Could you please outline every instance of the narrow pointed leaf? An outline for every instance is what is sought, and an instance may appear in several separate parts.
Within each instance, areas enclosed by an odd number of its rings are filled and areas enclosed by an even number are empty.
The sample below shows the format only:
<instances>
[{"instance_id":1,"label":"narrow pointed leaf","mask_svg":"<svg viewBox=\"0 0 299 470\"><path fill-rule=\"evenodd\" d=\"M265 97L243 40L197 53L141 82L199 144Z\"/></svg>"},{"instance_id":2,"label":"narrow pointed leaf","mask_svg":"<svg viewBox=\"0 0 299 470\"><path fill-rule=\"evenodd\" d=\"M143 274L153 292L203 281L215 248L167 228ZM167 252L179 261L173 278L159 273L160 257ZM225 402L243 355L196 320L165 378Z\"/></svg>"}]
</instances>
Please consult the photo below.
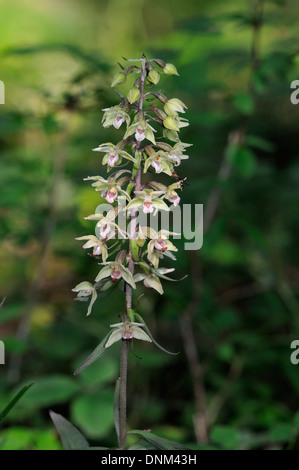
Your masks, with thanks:
<instances>
[{"instance_id":1,"label":"narrow pointed leaf","mask_svg":"<svg viewBox=\"0 0 299 470\"><path fill-rule=\"evenodd\" d=\"M188 449L188 448L184 445L174 441L159 437L152 433L147 431L133 430L128 432L128 434L132 434L137 435L143 438L157 447L162 450Z\"/></svg>"},{"instance_id":2,"label":"narrow pointed leaf","mask_svg":"<svg viewBox=\"0 0 299 470\"><path fill-rule=\"evenodd\" d=\"M32 383L23 387L13 398L9 403L0 413L0 422L4 420L4 419L10 411L33 384L34 383Z\"/></svg>"},{"instance_id":3,"label":"narrow pointed leaf","mask_svg":"<svg viewBox=\"0 0 299 470\"><path fill-rule=\"evenodd\" d=\"M96 348L87 358L76 370L73 375L78 375L80 372L93 363L103 355L106 350L105 345L111 333L110 331Z\"/></svg>"},{"instance_id":4,"label":"narrow pointed leaf","mask_svg":"<svg viewBox=\"0 0 299 470\"><path fill-rule=\"evenodd\" d=\"M61 415L50 411L50 415L58 433L59 433L64 450L80 450L89 448L89 443L80 431Z\"/></svg>"}]
</instances>

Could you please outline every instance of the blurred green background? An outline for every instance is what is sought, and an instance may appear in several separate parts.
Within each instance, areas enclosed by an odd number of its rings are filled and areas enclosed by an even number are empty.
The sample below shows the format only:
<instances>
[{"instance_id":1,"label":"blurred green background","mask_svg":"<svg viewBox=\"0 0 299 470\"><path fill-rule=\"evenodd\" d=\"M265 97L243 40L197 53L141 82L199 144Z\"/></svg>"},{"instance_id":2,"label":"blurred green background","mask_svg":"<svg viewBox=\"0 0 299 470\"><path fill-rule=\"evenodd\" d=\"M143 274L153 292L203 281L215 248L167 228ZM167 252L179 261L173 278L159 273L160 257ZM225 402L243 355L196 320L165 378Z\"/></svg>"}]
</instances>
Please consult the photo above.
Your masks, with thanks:
<instances>
[{"instance_id":1,"label":"blurred green background","mask_svg":"<svg viewBox=\"0 0 299 470\"><path fill-rule=\"evenodd\" d=\"M129 357L129 428L146 429L197 448L252 449L256 448L299 449L299 367L290 363L290 342L299 338L298 272L299 142L298 124L299 108L290 103L290 82L299 78L298 44L297 37L299 14L297 1L182 0L0 0L0 78L6 85L6 104L0 106L1 187L0 298L7 297L0 313L0 337L6 344L6 366L0 366L0 410L23 384L35 382L8 416L0 431L1 449L61 449L47 411L51 408L69 418L93 443L116 446L112 412L114 385L119 366L119 345L112 347L105 356L75 379L72 372L104 336L123 308L124 299L121 290L98 300L90 318L86 319L86 303L73 302L72 288L81 281L94 279L98 268L74 238L92 232L94 224L82 218L92 213L100 198L83 179L86 175L105 174L98 155L90 150L103 142L119 140L119 132L101 128L101 109L118 103L117 95L110 87L111 78L122 56L136 58L144 52L150 57L157 57L176 64L181 77L162 77L158 87L169 97L179 97L187 104L190 127L182 130L182 140L194 144L178 172L189 181L182 194L182 203L203 203L206 218L203 248L197 252L183 251L183 241L174 241L180 250L176 262L176 276L190 275L181 284L164 282L165 296L147 290L138 307L158 341L171 350L182 352L177 356L167 356L150 345L136 344L136 353L143 358Z\"/></svg>"}]
</instances>

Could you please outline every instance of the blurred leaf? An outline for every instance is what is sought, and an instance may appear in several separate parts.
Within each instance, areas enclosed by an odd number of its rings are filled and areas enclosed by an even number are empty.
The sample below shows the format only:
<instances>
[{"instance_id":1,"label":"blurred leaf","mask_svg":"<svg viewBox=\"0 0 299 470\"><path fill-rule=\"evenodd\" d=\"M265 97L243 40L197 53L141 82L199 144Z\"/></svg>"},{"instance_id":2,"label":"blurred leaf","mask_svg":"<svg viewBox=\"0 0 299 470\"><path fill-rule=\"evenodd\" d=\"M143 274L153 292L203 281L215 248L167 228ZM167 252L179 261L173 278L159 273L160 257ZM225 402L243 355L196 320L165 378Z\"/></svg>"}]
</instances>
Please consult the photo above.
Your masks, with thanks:
<instances>
[{"instance_id":1,"label":"blurred leaf","mask_svg":"<svg viewBox=\"0 0 299 470\"><path fill-rule=\"evenodd\" d=\"M71 379L67 376L59 375L49 375L49 376L38 378L34 380L34 386L27 392L22 401L21 407L29 410L43 407L68 401L79 389L78 385Z\"/></svg>"},{"instance_id":2,"label":"blurred leaf","mask_svg":"<svg viewBox=\"0 0 299 470\"><path fill-rule=\"evenodd\" d=\"M0 314L0 325L17 318L21 316L23 311L23 306L20 304L5 304L2 308Z\"/></svg>"},{"instance_id":3,"label":"blurred leaf","mask_svg":"<svg viewBox=\"0 0 299 470\"><path fill-rule=\"evenodd\" d=\"M31 387L34 384L32 383L23 387L10 402L6 407L5 409L0 412L0 423L1 423L10 411L22 397Z\"/></svg>"},{"instance_id":4,"label":"blurred leaf","mask_svg":"<svg viewBox=\"0 0 299 470\"><path fill-rule=\"evenodd\" d=\"M241 175L247 178L251 177L254 174L256 170L257 166L255 155L250 149L243 147L239 147L233 157L232 162L232 163Z\"/></svg>"},{"instance_id":5,"label":"blurred leaf","mask_svg":"<svg viewBox=\"0 0 299 470\"><path fill-rule=\"evenodd\" d=\"M218 425L220 426L214 426L211 433L211 441L215 443L215 444L219 444L222 448L229 450L236 450L238 447L240 437L237 429L227 426L222 426Z\"/></svg>"},{"instance_id":6,"label":"blurred leaf","mask_svg":"<svg viewBox=\"0 0 299 470\"><path fill-rule=\"evenodd\" d=\"M182 449L186 449L188 448L184 445L168 439L162 438L148 431L133 430L128 432L128 434L134 434L140 436L146 440L160 449L167 450Z\"/></svg>"},{"instance_id":7,"label":"blurred leaf","mask_svg":"<svg viewBox=\"0 0 299 470\"><path fill-rule=\"evenodd\" d=\"M254 101L251 95L247 93L242 93L235 95L233 98L233 102L237 110L246 115L251 115L254 111Z\"/></svg>"},{"instance_id":8,"label":"blurred leaf","mask_svg":"<svg viewBox=\"0 0 299 470\"><path fill-rule=\"evenodd\" d=\"M90 438L97 438L106 435L113 427L114 422L113 409L114 394L112 390L106 389L92 395L88 395L77 398L71 403L71 411L72 419Z\"/></svg>"},{"instance_id":9,"label":"blurred leaf","mask_svg":"<svg viewBox=\"0 0 299 470\"><path fill-rule=\"evenodd\" d=\"M275 146L270 142L263 138L259 136L253 135L247 135L245 139L247 145L257 149L262 150L266 152L274 152L275 148Z\"/></svg>"},{"instance_id":10,"label":"blurred leaf","mask_svg":"<svg viewBox=\"0 0 299 470\"><path fill-rule=\"evenodd\" d=\"M88 387L92 387L96 385L104 385L108 382L110 382L116 378L118 373L119 366L118 362L115 358L111 357L107 357L104 361L99 361L94 363L80 373L80 379L83 385Z\"/></svg>"},{"instance_id":11,"label":"blurred leaf","mask_svg":"<svg viewBox=\"0 0 299 470\"><path fill-rule=\"evenodd\" d=\"M159 447L154 445L154 444L144 439L141 439L128 448L128 450L155 450L159 449Z\"/></svg>"},{"instance_id":12,"label":"blurred leaf","mask_svg":"<svg viewBox=\"0 0 299 470\"><path fill-rule=\"evenodd\" d=\"M50 415L53 422L60 436L64 450L75 450L88 448L89 444L85 438L77 428L76 428L68 421L62 416L50 410Z\"/></svg>"},{"instance_id":13,"label":"blurred leaf","mask_svg":"<svg viewBox=\"0 0 299 470\"><path fill-rule=\"evenodd\" d=\"M288 442L291 438L293 434L293 428L291 424L285 423L276 423L270 430L270 440L271 440L275 442Z\"/></svg>"},{"instance_id":14,"label":"blurred leaf","mask_svg":"<svg viewBox=\"0 0 299 470\"><path fill-rule=\"evenodd\" d=\"M10 48L5 51L5 55L25 55L37 53L41 53L55 51L60 51L65 52L89 64L88 65L100 70L107 71L109 67L108 63L100 59L100 55L98 54L93 55L86 52L76 45L72 44L40 44L42 45L31 46L33 47Z\"/></svg>"}]
</instances>

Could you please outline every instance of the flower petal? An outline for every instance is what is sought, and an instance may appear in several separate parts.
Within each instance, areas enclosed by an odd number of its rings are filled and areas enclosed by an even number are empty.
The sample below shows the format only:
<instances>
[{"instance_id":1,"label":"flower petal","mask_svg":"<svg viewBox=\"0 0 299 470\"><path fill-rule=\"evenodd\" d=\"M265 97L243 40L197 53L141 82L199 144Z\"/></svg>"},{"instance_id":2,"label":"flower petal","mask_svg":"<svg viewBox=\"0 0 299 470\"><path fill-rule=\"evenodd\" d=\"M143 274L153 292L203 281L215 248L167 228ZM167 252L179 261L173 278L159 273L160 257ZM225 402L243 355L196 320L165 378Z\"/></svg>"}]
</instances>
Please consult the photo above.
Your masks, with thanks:
<instances>
[{"instance_id":1,"label":"flower petal","mask_svg":"<svg viewBox=\"0 0 299 470\"><path fill-rule=\"evenodd\" d=\"M111 270L112 269L110 263L106 266L100 271L95 279L95 282L101 281L100 280L110 276Z\"/></svg>"},{"instance_id":2,"label":"flower petal","mask_svg":"<svg viewBox=\"0 0 299 470\"><path fill-rule=\"evenodd\" d=\"M118 341L122 338L122 329L120 328L115 329L117 330L112 331L105 345L105 348L107 348L111 346L113 344Z\"/></svg>"},{"instance_id":3,"label":"flower petal","mask_svg":"<svg viewBox=\"0 0 299 470\"><path fill-rule=\"evenodd\" d=\"M151 338L149 337L147 333L138 326L131 326L131 330L133 334L133 338L140 340L151 342L152 342Z\"/></svg>"}]
</instances>

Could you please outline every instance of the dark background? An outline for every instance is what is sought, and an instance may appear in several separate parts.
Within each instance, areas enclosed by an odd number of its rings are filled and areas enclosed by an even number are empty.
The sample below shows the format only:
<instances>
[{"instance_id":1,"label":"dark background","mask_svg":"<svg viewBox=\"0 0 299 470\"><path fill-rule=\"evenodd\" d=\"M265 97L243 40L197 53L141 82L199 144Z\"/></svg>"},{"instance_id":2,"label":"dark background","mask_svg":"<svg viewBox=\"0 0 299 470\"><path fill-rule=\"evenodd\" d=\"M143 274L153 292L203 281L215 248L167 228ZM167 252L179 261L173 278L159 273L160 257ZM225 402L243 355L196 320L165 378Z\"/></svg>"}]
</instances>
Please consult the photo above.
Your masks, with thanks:
<instances>
[{"instance_id":1,"label":"dark background","mask_svg":"<svg viewBox=\"0 0 299 470\"><path fill-rule=\"evenodd\" d=\"M90 150L103 142L118 140L120 134L101 127L102 108L117 104L118 98L109 85L122 56L136 58L144 52L150 57L157 57L176 64L181 77L162 77L158 87L170 97L178 97L187 104L190 127L182 130L182 141L192 143L189 160L184 161L178 171L190 181L182 195L182 203L204 203L205 231L203 247L197 252L183 251L183 241L177 241L176 277L189 276L179 284L164 282L165 296L147 290L138 307L158 341L168 349L182 352L177 356L166 356L152 345L136 344L136 351L142 358L129 357L129 428L145 429L198 448L298 448L299 404L299 365L290 364L291 342L299 337L298 205L299 201L298 108L290 103L290 82L299 78L297 33L299 16L298 1L125 0L80 1L76 0L1 0L0 5L0 78L6 85L6 104L0 106L1 188L0 295L7 298L0 312L0 336L6 346L6 366L0 366L0 410L24 383L35 382L0 428L0 444L2 449L56 449L61 447L48 414L49 407L67 416L93 443L116 446L112 409L114 386L119 366L119 345L115 345L104 357L75 379L72 371L101 340L123 307L124 299L121 290L98 300L91 316L86 320L86 304L73 301L72 288L81 281L94 279L98 268L74 238L92 232L93 223L82 218L94 212L99 197L83 179L86 175L105 174L99 155Z\"/></svg>"}]
</instances>

